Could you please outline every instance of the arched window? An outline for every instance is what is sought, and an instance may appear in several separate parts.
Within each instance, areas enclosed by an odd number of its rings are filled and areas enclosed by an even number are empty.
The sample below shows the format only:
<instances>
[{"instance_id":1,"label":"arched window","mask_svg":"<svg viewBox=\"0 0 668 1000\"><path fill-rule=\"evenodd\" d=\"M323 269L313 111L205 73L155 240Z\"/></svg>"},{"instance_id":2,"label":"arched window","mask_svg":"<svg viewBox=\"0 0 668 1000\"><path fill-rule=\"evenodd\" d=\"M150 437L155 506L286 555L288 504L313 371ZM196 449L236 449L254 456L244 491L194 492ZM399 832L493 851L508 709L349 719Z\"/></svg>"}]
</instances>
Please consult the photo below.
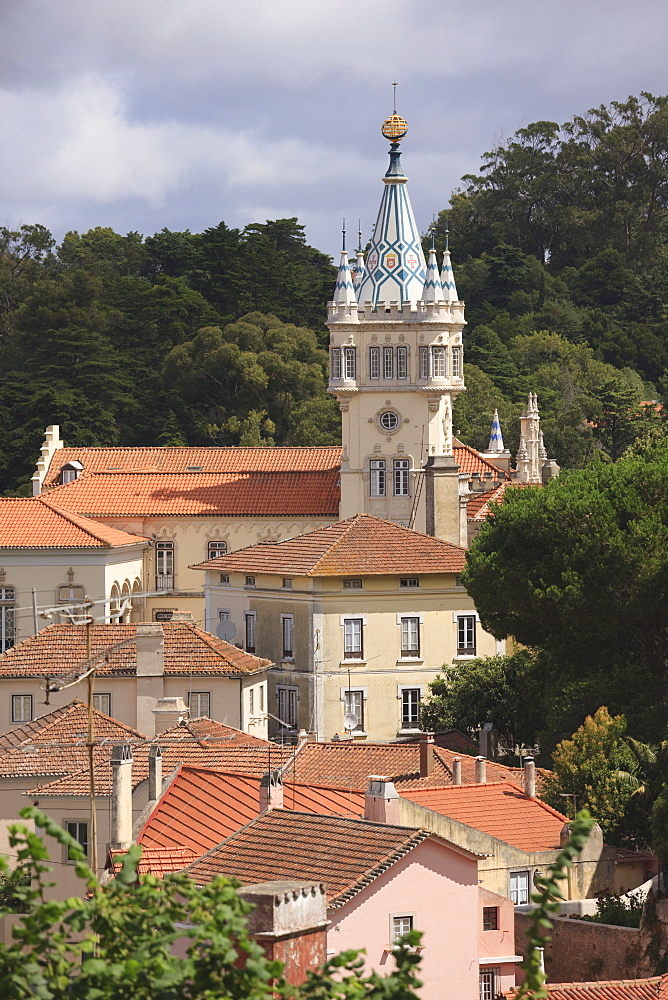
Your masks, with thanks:
<instances>
[{"instance_id":1,"label":"arched window","mask_svg":"<svg viewBox=\"0 0 668 1000\"><path fill-rule=\"evenodd\" d=\"M11 587L0 586L0 652L4 652L15 644L16 634L16 611L15 607L16 595L15 588Z\"/></svg>"},{"instance_id":2,"label":"arched window","mask_svg":"<svg viewBox=\"0 0 668 1000\"><path fill-rule=\"evenodd\" d=\"M132 605L132 599L130 583L126 580L123 585L121 597L121 608L127 602L123 611L120 621L125 624L130 623L131 619Z\"/></svg>"},{"instance_id":3,"label":"arched window","mask_svg":"<svg viewBox=\"0 0 668 1000\"><path fill-rule=\"evenodd\" d=\"M144 599L138 596L141 592L142 588L140 580L136 578L132 590L132 608L130 621L133 623L144 621Z\"/></svg>"},{"instance_id":4,"label":"arched window","mask_svg":"<svg viewBox=\"0 0 668 1000\"><path fill-rule=\"evenodd\" d=\"M221 539L212 539L208 541L208 558L210 559L227 553L228 549L227 542Z\"/></svg>"},{"instance_id":5,"label":"arched window","mask_svg":"<svg viewBox=\"0 0 668 1000\"><path fill-rule=\"evenodd\" d=\"M116 624L120 623L120 614L121 600L120 589L117 583L114 583L111 590L109 608L109 620L110 624Z\"/></svg>"}]
</instances>

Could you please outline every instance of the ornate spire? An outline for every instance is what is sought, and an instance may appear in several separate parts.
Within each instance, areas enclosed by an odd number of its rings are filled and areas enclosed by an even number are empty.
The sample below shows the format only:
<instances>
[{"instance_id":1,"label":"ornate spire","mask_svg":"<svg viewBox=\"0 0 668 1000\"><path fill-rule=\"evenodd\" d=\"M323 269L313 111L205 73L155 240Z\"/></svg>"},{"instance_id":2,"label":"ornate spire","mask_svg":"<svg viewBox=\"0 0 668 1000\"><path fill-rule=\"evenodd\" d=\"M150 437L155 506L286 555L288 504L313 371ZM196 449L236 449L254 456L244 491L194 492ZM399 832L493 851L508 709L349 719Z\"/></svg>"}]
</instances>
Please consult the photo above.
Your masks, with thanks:
<instances>
[{"instance_id":1,"label":"ornate spire","mask_svg":"<svg viewBox=\"0 0 668 1000\"><path fill-rule=\"evenodd\" d=\"M497 409L494 410L494 411L488 449L489 454L496 452L500 453L504 451L504 445L501 431L500 422Z\"/></svg>"},{"instance_id":2,"label":"ornate spire","mask_svg":"<svg viewBox=\"0 0 668 1000\"><path fill-rule=\"evenodd\" d=\"M360 220L358 232L358 245L356 257L357 257L353 286L357 294L364 278L365 268L364 255L362 249L362 243L361 220Z\"/></svg>"},{"instance_id":3,"label":"ornate spire","mask_svg":"<svg viewBox=\"0 0 668 1000\"><path fill-rule=\"evenodd\" d=\"M519 446L516 457L517 462L528 461L528 454L526 442L523 434L520 434Z\"/></svg>"},{"instance_id":4,"label":"ornate spire","mask_svg":"<svg viewBox=\"0 0 668 1000\"><path fill-rule=\"evenodd\" d=\"M336 284L333 299L335 304L343 305L357 308L357 300L354 289L348 261L348 256L345 247L345 219L342 234L342 248Z\"/></svg>"},{"instance_id":5,"label":"ornate spire","mask_svg":"<svg viewBox=\"0 0 668 1000\"><path fill-rule=\"evenodd\" d=\"M543 433L541 429L539 434L538 457L539 459L546 460L548 458L546 449L544 443Z\"/></svg>"},{"instance_id":6,"label":"ornate spire","mask_svg":"<svg viewBox=\"0 0 668 1000\"><path fill-rule=\"evenodd\" d=\"M449 231L446 224L445 236L446 238L446 246L443 255L443 264L441 274L441 283L445 300L446 302L450 303L458 301L458 298L452 266L449 248Z\"/></svg>"},{"instance_id":7,"label":"ornate spire","mask_svg":"<svg viewBox=\"0 0 668 1000\"><path fill-rule=\"evenodd\" d=\"M434 233L432 229L432 244L428 257L426 277L423 290L422 298L425 303L442 303L444 300L444 294L441 282L434 244Z\"/></svg>"},{"instance_id":8,"label":"ornate spire","mask_svg":"<svg viewBox=\"0 0 668 1000\"><path fill-rule=\"evenodd\" d=\"M408 125L395 111L382 125L382 134L391 141L389 167L384 178L385 186L367 260L367 269L358 291L359 302L362 307L369 300L376 309L380 303L387 309L394 300L400 304L409 300L413 309L422 297L426 276L426 265L419 235L407 189L407 178L403 172L400 157L399 144L408 131Z\"/></svg>"}]
</instances>

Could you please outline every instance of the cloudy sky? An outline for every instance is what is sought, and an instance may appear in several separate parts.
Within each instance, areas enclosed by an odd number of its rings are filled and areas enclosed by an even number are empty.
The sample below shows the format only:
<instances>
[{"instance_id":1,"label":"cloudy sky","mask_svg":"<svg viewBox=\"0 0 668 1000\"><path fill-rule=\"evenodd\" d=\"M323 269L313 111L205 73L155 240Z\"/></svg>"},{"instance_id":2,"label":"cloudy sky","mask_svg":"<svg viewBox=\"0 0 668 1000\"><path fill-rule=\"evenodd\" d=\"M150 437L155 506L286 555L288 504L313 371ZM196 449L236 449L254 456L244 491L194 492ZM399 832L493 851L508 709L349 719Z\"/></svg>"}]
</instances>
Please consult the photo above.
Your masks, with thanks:
<instances>
[{"instance_id":1,"label":"cloudy sky","mask_svg":"<svg viewBox=\"0 0 668 1000\"><path fill-rule=\"evenodd\" d=\"M222 220L232 226L296 215L306 227L308 242L333 255L339 248L342 215L356 231L359 216L366 239L375 218L387 157L379 126L392 109L392 79L399 80L397 109L411 123L403 157L418 223L423 230L446 203L461 174L478 169L481 154L529 122L545 119L561 122L590 108L643 91L667 93L668 7L664 0L468 0L366 0L341 4L316 0L0 0L0 111L3 123L0 150L0 225L42 222L59 238L69 229L83 231L98 225L147 235L163 228L199 231Z\"/></svg>"}]
</instances>

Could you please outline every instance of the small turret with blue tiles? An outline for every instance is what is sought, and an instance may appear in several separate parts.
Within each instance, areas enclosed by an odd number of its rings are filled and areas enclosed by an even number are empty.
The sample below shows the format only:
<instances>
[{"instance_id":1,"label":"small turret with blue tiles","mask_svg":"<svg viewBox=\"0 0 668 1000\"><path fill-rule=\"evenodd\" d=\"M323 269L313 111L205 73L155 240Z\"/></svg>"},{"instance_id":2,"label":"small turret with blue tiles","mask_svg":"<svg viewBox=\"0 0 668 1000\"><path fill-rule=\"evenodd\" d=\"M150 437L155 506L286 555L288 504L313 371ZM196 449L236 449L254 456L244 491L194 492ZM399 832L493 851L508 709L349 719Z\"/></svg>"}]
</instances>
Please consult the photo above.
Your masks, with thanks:
<instances>
[{"instance_id":1,"label":"small turret with blue tiles","mask_svg":"<svg viewBox=\"0 0 668 1000\"><path fill-rule=\"evenodd\" d=\"M499 417L497 408L494 411L490 436L489 442L488 453L496 452L500 453L504 451L504 446Z\"/></svg>"},{"instance_id":2,"label":"small turret with blue tiles","mask_svg":"<svg viewBox=\"0 0 668 1000\"><path fill-rule=\"evenodd\" d=\"M458 297L451 260L449 248L449 231L446 226L445 237L446 235L446 245L443 256L443 265L441 273L441 282L445 300L446 302L450 303L458 301Z\"/></svg>"},{"instance_id":3,"label":"small turret with blue tiles","mask_svg":"<svg viewBox=\"0 0 668 1000\"><path fill-rule=\"evenodd\" d=\"M426 279L423 290L422 298L425 303L443 303L444 299L444 295L436 256L435 243L435 235L432 228L431 241L431 246L427 263Z\"/></svg>"},{"instance_id":4,"label":"small turret with blue tiles","mask_svg":"<svg viewBox=\"0 0 668 1000\"><path fill-rule=\"evenodd\" d=\"M356 262L354 279L353 283L356 294L357 293L363 281L365 272L365 264L361 241L362 240L361 221L360 219L360 228L358 231L358 245L356 257Z\"/></svg>"},{"instance_id":5,"label":"small turret with blue tiles","mask_svg":"<svg viewBox=\"0 0 668 1000\"><path fill-rule=\"evenodd\" d=\"M357 301L353 284L353 280L351 275L345 243L346 232L345 231L345 219L342 234L342 248L334 295L333 298L334 303L357 307Z\"/></svg>"},{"instance_id":6,"label":"small turret with blue tiles","mask_svg":"<svg viewBox=\"0 0 668 1000\"><path fill-rule=\"evenodd\" d=\"M389 167L384 179L385 187L366 263L366 273L356 293L361 307L370 301L374 309L380 307L389 308L391 302L410 302L412 309L422 299L427 271L419 233L414 216L401 163L399 144L408 131L408 124L395 112L382 125L382 134L391 141Z\"/></svg>"}]
</instances>

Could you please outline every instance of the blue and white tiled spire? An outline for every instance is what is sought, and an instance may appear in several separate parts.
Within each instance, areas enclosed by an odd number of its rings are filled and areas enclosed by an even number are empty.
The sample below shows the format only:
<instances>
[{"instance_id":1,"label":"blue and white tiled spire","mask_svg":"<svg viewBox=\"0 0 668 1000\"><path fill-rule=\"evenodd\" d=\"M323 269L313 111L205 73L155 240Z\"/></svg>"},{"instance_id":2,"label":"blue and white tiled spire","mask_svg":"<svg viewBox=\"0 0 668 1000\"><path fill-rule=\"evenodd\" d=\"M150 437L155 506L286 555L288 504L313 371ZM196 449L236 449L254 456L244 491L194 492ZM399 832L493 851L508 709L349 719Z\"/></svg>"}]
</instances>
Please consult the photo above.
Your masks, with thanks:
<instances>
[{"instance_id":1,"label":"blue and white tiled spire","mask_svg":"<svg viewBox=\"0 0 668 1000\"><path fill-rule=\"evenodd\" d=\"M432 230L432 242L427 263L426 279L424 285L422 298L425 303L441 303L445 300L437 261L434 241L435 235Z\"/></svg>"},{"instance_id":2,"label":"blue and white tiled spire","mask_svg":"<svg viewBox=\"0 0 668 1000\"><path fill-rule=\"evenodd\" d=\"M361 243L362 236L361 227L358 233L358 247L356 257L356 263L354 279L353 283L356 294L357 294L364 278L365 272L365 265L364 256Z\"/></svg>"},{"instance_id":3,"label":"blue and white tiled spire","mask_svg":"<svg viewBox=\"0 0 668 1000\"><path fill-rule=\"evenodd\" d=\"M348 307L357 307L357 300L350 271L347 252L345 246L345 227L343 233L342 248L339 267L333 300L335 304L344 305Z\"/></svg>"},{"instance_id":4,"label":"blue and white tiled spire","mask_svg":"<svg viewBox=\"0 0 668 1000\"><path fill-rule=\"evenodd\" d=\"M496 408L494 411L488 449L488 453L500 453L504 451L504 446L498 412Z\"/></svg>"},{"instance_id":5,"label":"blue and white tiled spire","mask_svg":"<svg viewBox=\"0 0 668 1000\"><path fill-rule=\"evenodd\" d=\"M443 265L441 273L441 281L444 297L446 302L450 303L458 301L458 298L452 266L449 248L449 231L446 227L446 246L443 256Z\"/></svg>"},{"instance_id":6,"label":"blue and white tiled spire","mask_svg":"<svg viewBox=\"0 0 668 1000\"><path fill-rule=\"evenodd\" d=\"M401 165L399 145L409 126L395 112L383 125L383 134L391 140L389 168L383 179L385 187L366 263L366 272L357 293L360 308L370 301L374 309L378 307L389 308L391 302L410 302L413 309L422 298L427 270L419 234L407 189L407 179Z\"/></svg>"}]
</instances>

